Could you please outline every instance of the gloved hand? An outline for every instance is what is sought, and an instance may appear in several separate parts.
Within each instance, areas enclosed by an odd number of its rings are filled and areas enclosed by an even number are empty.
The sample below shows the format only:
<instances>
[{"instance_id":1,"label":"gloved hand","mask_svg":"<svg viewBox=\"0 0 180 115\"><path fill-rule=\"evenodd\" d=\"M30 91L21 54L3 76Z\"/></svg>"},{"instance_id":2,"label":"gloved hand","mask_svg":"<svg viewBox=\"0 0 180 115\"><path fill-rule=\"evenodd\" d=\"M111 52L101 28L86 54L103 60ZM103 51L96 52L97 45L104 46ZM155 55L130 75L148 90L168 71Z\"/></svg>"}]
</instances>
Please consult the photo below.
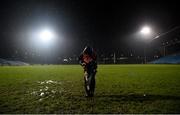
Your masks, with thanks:
<instances>
[{"instance_id":1,"label":"gloved hand","mask_svg":"<svg viewBox=\"0 0 180 115\"><path fill-rule=\"evenodd\" d=\"M84 66L86 66L86 63L83 62L81 65Z\"/></svg>"},{"instance_id":2,"label":"gloved hand","mask_svg":"<svg viewBox=\"0 0 180 115\"><path fill-rule=\"evenodd\" d=\"M82 66L85 71L86 69L86 63L82 63L81 66Z\"/></svg>"}]
</instances>

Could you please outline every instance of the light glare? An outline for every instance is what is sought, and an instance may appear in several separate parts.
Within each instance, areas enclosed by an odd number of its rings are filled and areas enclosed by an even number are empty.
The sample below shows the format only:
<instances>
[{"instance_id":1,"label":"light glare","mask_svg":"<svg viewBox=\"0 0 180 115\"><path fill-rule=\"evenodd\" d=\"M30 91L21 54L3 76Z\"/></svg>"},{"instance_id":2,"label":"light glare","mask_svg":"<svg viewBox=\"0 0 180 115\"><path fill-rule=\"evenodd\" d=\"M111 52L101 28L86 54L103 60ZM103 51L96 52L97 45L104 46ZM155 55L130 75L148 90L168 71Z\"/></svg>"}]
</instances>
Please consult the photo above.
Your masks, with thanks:
<instances>
[{"instance_id":1,"label":"light glare","mask_svg":"<svg viewBox=\"0 0 180 115\"><path fill-rule=\"evenodd\" d=\"M146 35L151 33L151 29L150 28L146 26L147 27L143 27L141 31L141 33Z\"/></svg>"},{"instance_id":2,"label":"light glare","mask_svg":"<svg viewBox=\"0 0 180 115\"><path fill-rule=\"evenodd\" d=\"M51 31L47 30L42 30L44 31L40 32L40 39L44 42L50 42L54 37L54 35Z\"/></svg>"}]
</instances>

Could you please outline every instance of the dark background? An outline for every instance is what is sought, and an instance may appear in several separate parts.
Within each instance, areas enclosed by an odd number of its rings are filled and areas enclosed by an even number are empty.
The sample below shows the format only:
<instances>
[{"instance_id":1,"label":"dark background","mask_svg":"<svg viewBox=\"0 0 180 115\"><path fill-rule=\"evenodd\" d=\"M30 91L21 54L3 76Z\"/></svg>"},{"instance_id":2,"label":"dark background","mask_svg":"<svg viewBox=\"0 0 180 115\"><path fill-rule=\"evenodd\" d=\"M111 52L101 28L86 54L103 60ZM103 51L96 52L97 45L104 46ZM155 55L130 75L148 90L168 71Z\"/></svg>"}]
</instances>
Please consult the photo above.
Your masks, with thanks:
<instances>
[{"instance_id":1,"label":"dark background","mask_svg":"<svg viewBox=\"0 0 180 115\"><path fill-rule=\"evenodd\" d=\"M179 26L180 14L179 12L180 10L178 1L156 1L138 1L134 0L110 1L106 1L78 0L10 0L2 0L0 3L0 58L6 58L23 60L28 61L32 61L37 62L32 58L36 58L37 55L42 56L39 60L43 57L48 57L52 60L64 58L70 56L77 57L86 45L90 45L95 48L99 55L108 55L114 52L137 52L138 55L142 55L142 48L144 44L141 40L136 39L135 35L145 23L153 27L153 31L156 33L160 33L165 32L174 27ZM27 41L27 33L29 29L34 30L43 25L48 25L55 29L57 33L61 36L62 35L64 37L59 37L57 41L55 46L49 51L51 54L48 53L41 55L41 52L37 53L27 46L31 44Z\"/></svg>"}]
</instances>

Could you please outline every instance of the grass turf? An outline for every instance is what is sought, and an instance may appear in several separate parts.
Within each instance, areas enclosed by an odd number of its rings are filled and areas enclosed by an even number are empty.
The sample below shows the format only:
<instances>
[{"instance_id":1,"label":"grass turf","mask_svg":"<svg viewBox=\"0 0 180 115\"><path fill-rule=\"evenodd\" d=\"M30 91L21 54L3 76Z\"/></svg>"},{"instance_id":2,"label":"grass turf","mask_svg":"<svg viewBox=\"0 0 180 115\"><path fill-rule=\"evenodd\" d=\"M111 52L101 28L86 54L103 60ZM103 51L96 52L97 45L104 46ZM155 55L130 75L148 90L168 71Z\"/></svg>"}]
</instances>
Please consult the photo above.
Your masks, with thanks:
<instances>
[{"instance_id":1,"label":"grass turf","mask_svg":"<svg viewBox=\"0 0 180 115\"><path fill-rule=\"evenodd\" d=\"M85 98L84 96L83 69L78 65L50 65L48 66L16 66L10 67L8 66L0 67L0 113L180 113L180 65L98 65L98 72L96 78L96 90L94 98Z\"/></svg>"}]
</instances>

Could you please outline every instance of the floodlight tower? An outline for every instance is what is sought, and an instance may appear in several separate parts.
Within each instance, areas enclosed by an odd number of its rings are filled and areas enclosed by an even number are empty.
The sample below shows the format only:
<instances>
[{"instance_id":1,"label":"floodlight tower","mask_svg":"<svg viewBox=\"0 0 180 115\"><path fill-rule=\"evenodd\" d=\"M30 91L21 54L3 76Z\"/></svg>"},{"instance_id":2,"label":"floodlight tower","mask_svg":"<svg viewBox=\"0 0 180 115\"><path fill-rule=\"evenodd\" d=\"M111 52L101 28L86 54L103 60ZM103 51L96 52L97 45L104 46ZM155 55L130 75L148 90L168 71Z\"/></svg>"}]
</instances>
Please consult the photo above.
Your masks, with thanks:
<instances>
[{"instance_id":1,"label":"floodlight tower","mask_svg":"<svg viewBox=\"0 0 180 115\"><path fill-rule=\"evenodd\" d=\"M180 29L180 26L177 26L165 32L159 34L154 37L152 36L152 32L153 33L151 28L148 26L144 26L141 30L140 32L142 36L143 34L143 38L147 40L145 41L148 41L149 42L159 38L165 35L174 31L178 29ZM146 48L144 48L144 62L146 63L147 62L146 55L146 50L145 52ZM164 46L164 55L165 57L166 50L166 46Z\"/></svg>"},{"instance_id":2,"label":"floodlight tower","mask_svg":"<svg viewBox=\"0 0 180 115\"><path fill-rule=\"evenodd\" d=\"M42 51L46 54L45 52L49 52L50 54L45 56L44 57L44 63L47 63L47 58L52 55L50 55L52 53L51 49L52 51L52 46L53 46L55 42L55 38L57 37L55 33L51 30L47 28L42 29L41 31L39 31L38 35L39 47L41 47L41 49L45 49Z\"/></svg>"},{"instance_id":3,"label":"floodlight tower","mask_svg":"<svg viewBox=\"0 0 180 115\"><path fill-rule=\"evenodd\" d=\"M141 35L143 35L143 38L147 40L147 37L149 40L150 37L149 36L151 35L152 31L150 27L149 26L145 26L141 28L143 29L140 30ZM144 48L144 62L146 65L147 61L146 52L146 48Z\"/></svg>"}]
</instances>

